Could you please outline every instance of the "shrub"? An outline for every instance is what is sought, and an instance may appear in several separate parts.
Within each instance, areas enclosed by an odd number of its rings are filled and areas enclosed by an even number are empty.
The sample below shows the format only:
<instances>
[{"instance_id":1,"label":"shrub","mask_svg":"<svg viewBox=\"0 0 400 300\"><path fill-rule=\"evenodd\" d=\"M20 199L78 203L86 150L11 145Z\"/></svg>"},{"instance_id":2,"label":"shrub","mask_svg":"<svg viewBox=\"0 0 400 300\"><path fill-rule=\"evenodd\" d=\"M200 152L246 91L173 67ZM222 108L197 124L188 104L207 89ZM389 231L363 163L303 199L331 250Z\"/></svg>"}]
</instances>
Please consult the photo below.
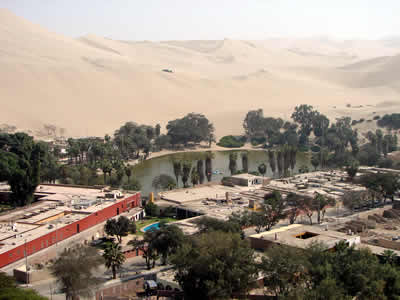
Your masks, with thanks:
<instances>
[{"instance_id":1,"label":"shrub","mask_svg":"<svg viewBox=\"0 0 400 300\"><path fill-rule=\"evenodd\" d=\"M365 122L369 122L368 123L373 121L370 119L369 119Z\"/></svg>"},{"instance_id":2,"label":"shrub","mask_svg":"<svg viewBox=\"0 0 400 300\"><path fill-rule=\"evenodd\" d=\"M245 142L245 137L243 140L243 136L236 136L228 135L230 136L225 136L220 139L219 143L217 143L218 146L230 148L239 148L244 146Z\"/></svg>"},{"instance_id":3,"label":"shrub","mask_svg":"<svg viewBox=\"0 0 400 300\"><path fill-rule=\"evenodd\" d=\"M311 151L314 152L320 152L320 146L316 145L315 145L311 147Z\"/></svg>"},{"instance_id":4,"label":"shrub","mask_svg":"<svg viewBox=\"0 0 400 300\"><path fill-rule=\"evenodd\" d=\"M358 123L362 123L366 120L364 118L360 118L362 119L359 119Z\"/></svg>"},{"instance_id":5,"label":"shrub","mask_svg":"<svg viewBox=\"0 0 400 300\"><path fill-rule=\"evenodd\" d=\"M376 116L375 117L374 115L373 120L377 120L381 118L380 117L379 115Z\"/></svg>"},{"instance_id":6,"label":"shrub","mask_svg":"<svg viewBox=\"0 0 400 300\"><path fill-rule=\"evenodd\" d=\"M359 122L356 120L352 120L351 125L353 126L357 124Z\"/></svg>"},{"instance_id":7,"label":"shrub","mask_svg":"<svg viewBox=\"0 0 400 300\"><path fill-rule=\"evenodd\" d=\"M251 138L251 143L254 147L255 146L266 143L266 138L264 137L255 137Z\"/></svg>"}]
</instances>

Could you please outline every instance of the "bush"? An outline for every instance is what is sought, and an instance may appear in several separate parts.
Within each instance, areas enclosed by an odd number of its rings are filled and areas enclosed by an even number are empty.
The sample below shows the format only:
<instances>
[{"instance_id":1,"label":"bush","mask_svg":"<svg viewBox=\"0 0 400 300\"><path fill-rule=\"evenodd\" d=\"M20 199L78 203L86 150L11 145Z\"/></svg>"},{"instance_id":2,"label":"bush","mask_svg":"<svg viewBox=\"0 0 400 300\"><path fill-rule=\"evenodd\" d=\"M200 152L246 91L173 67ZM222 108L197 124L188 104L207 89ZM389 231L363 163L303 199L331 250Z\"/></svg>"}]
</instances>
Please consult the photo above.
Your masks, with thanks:
<instances>
[{"instance_id":1,"label":"bush","mask_svg":"<svg viewBox=\"0 0 400 300\"><path fill-rule=\"evenodd\" d=\"M152 202L150 202L150 201L146 204L145 209L146 216L157 216L158 212L158 206Z\"/></svg>"},{"instance_id":2,"label":"bush","mask_svg":"<svg viewBox=\"0 0 400 300\"><path fill-rule=\"evenodd\" d=\"M321 146L315 145L311 147L311 151L314 152L320 152L321 148L319 147Z\"/></svg>"},{"instance_id":3,"label":"bush","mask_svg":"<svg viewBox=\"0 0 400 300\"><path fill-rule=\"evenodd\" d=\"M309 148L308 146L304 145L300 145L298 148L299 151L302 152L308 152Z\"/></svg>"},{"instance_id":4,"label":"bush","mask_svg":"<svg viewBox=\"0 0 400 300\"><path fill-rule=\"evenodd\" d=\"M371 122L373 121L370 119L369 118L366 122L370 123Z\"/></svg>"},{"instance_id":5,"label":"bush","mask_svg":"<svg viewBox=\"0 0 400 300\"><path fill-rule=\"evenodd\" d=\"M364 118L360 118L362 119L359 119L358 123L362 123L366 120Z\"/></svg>"},{"instance_id":6,"label":"bush","mask_svg":"<svg viewBox=\"0 0 400 300\"><path fill-rule=\"evenodd\" d=\"M374 115L373 120L377 120L381 118L380 117L379 115L376 116L375 117Z\"/></svg>"},{"instance_id":7,"label":"bush","mask_svg":"<svg viewBox=\"0 0 400 300\"><path fill-rule=\"evenodd\" d=\"M353 126L357 124L359 122L356 120L352 120L351 125Z\"/></svg>"},{"instance_id":8,"label":"bush","mask_svg":"<svg viewBox=\"0 0 400 300\"><path fill-rule=\"evenodd\" d=\"M245 142L245 138L242 136L236 136L228 135L230 136L225 136L220 139L219 143L217 143L218 146L230 148L239 148L244 146Z\"/></svg>"},{"instance_id":9,"label":"bush","mask_svg":"<svg viewBox=\"0 0 400 300\"><path fill-rule=\"evenodd\" d=\"M255 137L251 138L251 143L254 147L255 146L262 144L265 144L266 142L266 138L264 137Z\"/></svg>"}]
</instances>

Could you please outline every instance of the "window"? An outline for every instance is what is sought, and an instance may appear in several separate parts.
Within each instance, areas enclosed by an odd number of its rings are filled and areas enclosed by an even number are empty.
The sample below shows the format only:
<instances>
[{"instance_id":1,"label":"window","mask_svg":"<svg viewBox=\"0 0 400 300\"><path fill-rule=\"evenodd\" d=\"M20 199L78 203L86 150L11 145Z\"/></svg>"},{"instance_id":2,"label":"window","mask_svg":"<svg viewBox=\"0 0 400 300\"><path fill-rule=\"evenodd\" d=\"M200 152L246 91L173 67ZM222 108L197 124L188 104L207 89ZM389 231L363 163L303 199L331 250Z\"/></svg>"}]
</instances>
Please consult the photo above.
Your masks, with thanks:
<instances>
[{"instance_id":1,"label":"window","mask_svg":"<svg viewBox=\"0 0 400 300\"><path fill-rule=\"evenodd\" d=\"M9 253L9 257L11 258L12 257L12 253Z\"/></svg>"},{"instance_id":2,"label":"window","mask_svg":"<svg viewBox=\"0 0 400 300\"><path fill-rule=\"evenodd\" d=\"M46 247L48 247L49 242L50 241L46 240Z\"/></svg>"},{"instance_id":3,"label":"window","mask_svg":"<svg viewBox=\"0 0 400 300\"><path fill-rule=\"evenodd\" d=\"M35 246L33 246L33 252L35 252Z\"/></svg>"}]
</instances>

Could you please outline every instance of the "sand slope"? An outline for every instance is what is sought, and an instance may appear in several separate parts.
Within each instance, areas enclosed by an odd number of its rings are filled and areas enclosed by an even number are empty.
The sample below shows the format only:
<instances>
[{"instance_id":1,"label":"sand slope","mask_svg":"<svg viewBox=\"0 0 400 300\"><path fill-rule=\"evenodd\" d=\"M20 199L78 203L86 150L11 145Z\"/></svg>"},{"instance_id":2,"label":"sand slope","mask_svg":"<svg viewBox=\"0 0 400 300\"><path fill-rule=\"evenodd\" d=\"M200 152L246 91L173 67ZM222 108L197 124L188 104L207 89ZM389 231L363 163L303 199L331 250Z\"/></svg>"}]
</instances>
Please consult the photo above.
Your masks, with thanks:
<instances>
[{"instance_id":1,"label":"sand slope","mask_svg":"<svg viewBox=\"0 0 400 300\"><path fill-rule=\"evenodd\" d=\"M313 104L332 118L348 114L358 117L377 109L375 105L385 101L394 104L389 108L381 106L380 111L397 109L398 92L395 88L398 81L395 70L399 65L400 57L391 57L400 50L381 41L354 41L340 42L323 39L296 40L274 39L262 41L239 41L235 40L142 42L118 41L91 35L75 39L56 34L16 16L5 10L0 10L0 123L14 124L21 128L39 129L45 122L66 128L69 135L101 135L111 133L125 121L133 121L154 125L159 122L164 126L168 120L179 117L189 112L205 113L215 124L218 136L242 133L242 120L249 109L263 108L266 114L289 118L294 106L303 103ZM349 101L354 105L363 105L364 109L352 110L344 107ZM161 69L172 69L175 73L165 73Z\"/></svg>"}]
</instances>

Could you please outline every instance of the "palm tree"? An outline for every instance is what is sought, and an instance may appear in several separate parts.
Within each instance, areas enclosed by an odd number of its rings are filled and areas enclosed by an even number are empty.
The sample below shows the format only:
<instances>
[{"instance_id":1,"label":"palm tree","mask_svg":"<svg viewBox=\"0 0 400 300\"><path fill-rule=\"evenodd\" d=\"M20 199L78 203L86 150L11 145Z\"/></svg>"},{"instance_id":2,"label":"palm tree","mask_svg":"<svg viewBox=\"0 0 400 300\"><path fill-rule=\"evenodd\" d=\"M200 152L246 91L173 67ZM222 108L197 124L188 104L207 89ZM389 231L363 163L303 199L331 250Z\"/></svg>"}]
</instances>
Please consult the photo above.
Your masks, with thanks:
<instances>
[{"instance_id":1,"label":"palm tree","mask_svg":"<svg viewBox=\"0 0 400 300\"><path fill-rule=\"evenodd\" d=\"M267 170L267 168L266 164L263 163L259 165L258 168L259 173L264 177L265 174Z\"/></svg>"},{"instance_id":2,"label":"palm tree","mask_svg":"<svg viewBox=\"0 0 400 300\"><path fill-rule=\"evenodd\" d=\"M237 162L236 164L237 156L238 156L236 152L233 152L229 154L229 168L232 176L233 175L236 173L237 169Z\"/></svg>"},{"instance_id":3,"label":"palm tree","mask_svg":"<svg viewBox=\"0 0 400 300\"><path fill-rule=\"evenodd\" d=\"M179 176L183 175L182 174L182 162L180 161L173 161L173 169L176 180L176 184L178 188L179 186Z\"/></svg>"},{"instance_id":4,"label":"palm tree","mask_svg":"<svg viewBox=\"0 0 400 300\"><path fill-rule=\"evenodd\" d=\"M191 174L191 180L194 187L197 183L198 185L199 180L199 176L198 171L196 168L193 168Z\"/></svg>"},{"instance_id":5,"label":"palm tree","mask_svg":"<svg viewBox=\"0 0 400 300\"><path fill-rule=\"evenodd\" d=\"M116 279L116 272L123 264L126 258L125 257L123 253L119 244L112 242L107 244L104 250L103 258L105 259L105 264L107 268L112 270L113 275L113 279Z\"/></svg>"},{"instance_id":6,"label":"palm tree","mask_svg":"<svg viewBox=\"0 0 400 300\"><path fill-rule=\"evenodd\" d=\"M276 168L275 152L274 152L270 150L268 150L268 154L270 167L274 177L275 174Z\"/></svg>"}]
</instances>

